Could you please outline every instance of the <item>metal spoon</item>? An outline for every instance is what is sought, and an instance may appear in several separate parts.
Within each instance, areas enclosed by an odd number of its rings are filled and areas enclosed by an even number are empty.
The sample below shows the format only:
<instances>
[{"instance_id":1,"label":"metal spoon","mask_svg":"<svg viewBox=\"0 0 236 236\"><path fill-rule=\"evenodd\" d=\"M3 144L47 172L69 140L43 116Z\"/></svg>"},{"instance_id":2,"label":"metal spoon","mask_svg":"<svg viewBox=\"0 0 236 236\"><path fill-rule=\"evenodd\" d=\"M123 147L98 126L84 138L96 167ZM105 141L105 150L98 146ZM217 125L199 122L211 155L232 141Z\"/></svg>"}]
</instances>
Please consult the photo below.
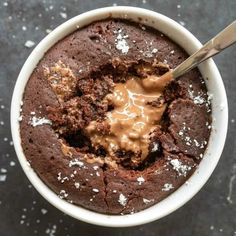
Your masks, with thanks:
<instances>
[{"instance_id":1,"label":"metal spoon","mask_svg":"<svg viewBox=\"0 0 236 236\"><path fill-rule=\"evenodd\" d=\"M171 71L172 77L172 79L175 79L180 76L184 74L195 67L202 62L211 57L217 54L229 46L236 42L236 21L234 21L222 31L213 38L206 43L205 45L192 55L183 62L173 70Z\"/></svg>"}]
</instances>

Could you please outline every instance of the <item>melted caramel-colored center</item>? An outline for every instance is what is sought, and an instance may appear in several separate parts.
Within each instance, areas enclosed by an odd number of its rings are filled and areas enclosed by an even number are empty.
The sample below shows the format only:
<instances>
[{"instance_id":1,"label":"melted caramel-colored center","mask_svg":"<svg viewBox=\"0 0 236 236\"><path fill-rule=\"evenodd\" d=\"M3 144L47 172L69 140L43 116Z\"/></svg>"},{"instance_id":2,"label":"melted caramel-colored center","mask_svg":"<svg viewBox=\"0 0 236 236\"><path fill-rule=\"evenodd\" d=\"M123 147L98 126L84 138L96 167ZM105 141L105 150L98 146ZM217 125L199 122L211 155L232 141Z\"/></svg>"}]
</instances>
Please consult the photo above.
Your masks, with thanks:
<instances>
[{"instance_id":1,"label":"melted caramel-colored center","mask_svg":"<svg viewBox=\"0 0 236 236\"><path fill-rule=\"evenodd\" d=\"M97 121L92 121L86 128L87 135L89 136L94 147L103 146L110 155L114 155L115 152L119 150L131 151L135 153L138 153L141 160L145 159L148 153L148 149L150 141L150 135L159 123L167 105L165 104L160 104L160 106L154 106L150 105L150 102L157 101L162 94L163 90L166 85L172 79L170 71L162 77L150 76L144 79L142 79L135 77L129 77L125 83L117 83L112 94L108 94L105 98L108 103L113 105L114 109L106 114L106 119L104 122L108 123L110 127L110 132L107 134L102 134L98 128L97 130Z\"/></svg>"}]
</instances>

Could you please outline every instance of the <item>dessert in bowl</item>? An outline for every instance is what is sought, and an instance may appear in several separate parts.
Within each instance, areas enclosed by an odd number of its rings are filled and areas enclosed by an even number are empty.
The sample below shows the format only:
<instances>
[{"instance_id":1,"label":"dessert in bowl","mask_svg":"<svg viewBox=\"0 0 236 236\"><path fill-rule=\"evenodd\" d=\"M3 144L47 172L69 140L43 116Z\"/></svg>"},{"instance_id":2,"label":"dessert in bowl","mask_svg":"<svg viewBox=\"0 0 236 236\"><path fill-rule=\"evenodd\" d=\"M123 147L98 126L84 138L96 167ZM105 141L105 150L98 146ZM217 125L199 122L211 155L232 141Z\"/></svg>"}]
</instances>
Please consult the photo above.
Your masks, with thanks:
<instances>
[{"instance_id":1,"label":"dessert in bowl","mask_svg":"<svg viewBox=\"0 0 236 236\"><path fill-rule=\"evenodd\" d=\"M12 107L12 122L13 138L19 159L29 178L42 195L58 208L75 217L96 224L111 226L127 226L144 223L162 217L180 206L194 195L208 179L218 160L223 147L227 128L223 124L227 119L227 103L224 88L219 74L213 62L206 62L200 67L201 73L196 69L166 85L157 78L178 65L201 45L191 34L169 18L147 10L127 7L116 7L100 9L83 14L68 21L53 31L37 46L28 59L19 76L14 93ZM22 106L15 101L22 96ZM216 131L222 134L220 138L216 139ZM16 120L20 115L20 122Z\"/></svg>"}]
</instances>

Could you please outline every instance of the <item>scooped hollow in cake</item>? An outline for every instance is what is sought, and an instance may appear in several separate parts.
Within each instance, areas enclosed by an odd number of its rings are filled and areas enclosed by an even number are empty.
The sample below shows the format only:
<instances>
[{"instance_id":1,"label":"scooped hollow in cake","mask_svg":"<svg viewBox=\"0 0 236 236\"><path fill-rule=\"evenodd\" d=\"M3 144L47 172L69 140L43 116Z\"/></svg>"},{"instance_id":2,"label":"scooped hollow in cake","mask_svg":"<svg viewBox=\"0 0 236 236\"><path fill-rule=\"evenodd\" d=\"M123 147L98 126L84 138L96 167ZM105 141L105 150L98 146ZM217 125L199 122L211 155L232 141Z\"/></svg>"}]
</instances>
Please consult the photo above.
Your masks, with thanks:
<instances>
[{"instance_id":1,"label":"scooped hollow in cake","mask_svg":"<svg viewBox=\"0 0 236 236\"><path fill-rule=\"evenodd\" d=\"M94 211L109 214L127 214L136 212L149 207L165 198L187 181L194 171L201 160L206 149L211 129L211 106L206 87L200 73L197 69L193 70L176 80L164 81L162 76L170 71L188 57L185 51L163 34L152 28L126 20L116 19L108 19L93 23L74 32L57 43L46 53L33 72L26 86L23 99L20 128L22 144L25 156L37 174L59 197L72 203Z\"/></svg>"}]
</instances>

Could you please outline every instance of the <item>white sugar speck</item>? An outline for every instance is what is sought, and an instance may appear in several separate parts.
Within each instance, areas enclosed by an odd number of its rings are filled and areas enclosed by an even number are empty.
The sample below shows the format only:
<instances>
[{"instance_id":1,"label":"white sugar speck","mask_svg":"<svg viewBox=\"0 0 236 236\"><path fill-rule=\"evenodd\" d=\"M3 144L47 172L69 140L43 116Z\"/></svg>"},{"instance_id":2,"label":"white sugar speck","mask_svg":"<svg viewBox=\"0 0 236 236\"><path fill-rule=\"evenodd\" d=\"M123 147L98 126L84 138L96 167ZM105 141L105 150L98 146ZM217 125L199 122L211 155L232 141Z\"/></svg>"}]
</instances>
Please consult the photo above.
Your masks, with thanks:
<instances>
[{"instance_id":1,"label":"white sugar speck","mask_svg":"<svg viewBox=\"0 0 236 236\"><path fill-rule=\"evenodd\" d=\"M118 201L122 206L126 206L127 202L127 198L121 193L119 196L119 200Z\"/></svg>"},{"instance_id":2,"label":"white sugar speck","mask_svg":"<svg viewBox=\"0 0 236 236\"><path fill-rule=\"evenodd\" d=\"M231 119L231 123L235 123L235 119Z\"/></svg>"},{"instance_id":3,"label":"white sugar speck","mask_svg":"<svg viewBox=\"0 0 236 236\"><path fill-rule=\"evenodd\" d=\"M47 228L45 232L47 234L50 236L55 236L56 231L57 227L56 225L53 225L52 228Z\"/></svg>"},{"instance_id":4,"label":"white sugar speck","mask_svg":"<svg viewBox=\"0 0 236 236\"><path fill-rule=\"evenodd\" d=\"M0 174L0 182L5 182L6 180L7 175L4 174Z\"/></svg>"},{"instance_id":5,"label":"white sugar speck","mask_svg":"<svg viewBox=\"0 0 236 236\"><path fill-rule=\"evenodd\" d=\"M191 167L186 165L183 165L181 161L177 159L172 159L170 162L170 163L172 166L174 170L178 172L179 176L183 175L186 176L187 172L187 171L191 170Z\"/></svg>"},{"instance_id":6,"label":"white sugar speck","mask_svg":"<svg viewBox=\"0 0 236 236\"><path fill-rule=\"evenodd\" d=\"M97 166L93 166L94 171L95 170L98 170L100 168Z\"/></svg>"},{"instance_id":7,"label":"white sugar speck","mask_svg":"<svg viewBox=\"0 0 236 236\"><path fill-rule=\"evenodd\" d=\"M64 12L60 12L60 16L65 19L67 18L67 14Z\"/></svg>"},{"instance_id":8,"label":"white sugar speck","mask_svg":"<svg viewBox=\"0 0 236 236\"><path fill-rule=\"evenodd\" d=\"M50 29L46 29L46 33L50 34L49 33L53 30Z\"/></svg>"},{"instance_id":9,"label":"white sugar speck","mask_svg":"<svg viewBox=\"0 0 236 236\"><path fill-rule=\"evenodd\" d=\"M158 52L158 49L155 48L150 52L154 54Z\"/></svg>"},{"instance_id":10,"label":"white sugar speck","mask_svg":"<svg viewBox=\"0 0 236 236\"><path fill-rule=\"evenodd\" d=\"M41 211L41 212L43 215L47 214L48 211L46 209L42 208Z\"/></svg>"},{"instance_id":11,"label":"white sugar speck","mask_svg":"<svg viewBox=\"0 0 236 236\"><path fill-rule=\"evenodd\" d=\"M26 46L24 47L30 48L34 46L35 44L36 43L30 40L27 40L24 45Z\"/></svg>"},{"instance_id":12,"label":"white sugar speck","mask_svg":"<svg viewBox=\"0 0 236 236\"><path fill-rule=\"evenodd\" d=\"M79 182L75 182L74 184L77 189L81 188L80 187L80 183Z\"/></svg>"},{"instance_id":13,"label":"white sugar speck","mask_svg":"<svg viewBox=\"0 0 236 236\"><path fill-rule=\"evenodd\" d=\"M200 105L204 103L205 101L206 100L202 97L200 96L202 95L195 96L194 98L193 93L193 92L189 90L190 91L188 91L190 96L193 100L194 103L198 105Z\"/></svg>"},{"instance_id":14,"label":"white sugar speck","mask_svg":"<svg viewBox=\"0 0 236 236\"><path fill-rule=\"evenodd\" d=\"M96 193L100 192L99 191L98 189L94 188L91 190Z\"/></svg>"},{"instance_id":15,"label":"white sugar speck","mask_svg":"<svg viewBox=\"0 0 236 236\"><path fill-rule=\"evenodd\" d=\"M220 111L223 111L225 107L226 106L222 103L219 105Z\"/></svg>"},{"instance_id":16,"label":"white sugar speck","mask_svg":"<svg viewBox=\"0 0 236 236\"><path fill-rule=\"evenodd\" d=\"M168 183L165 183L162 189L162 191L168 191L174 188L172 184Z\"/></svg>"},{"instance_id":17,"label":"white sugar speck","mask_svg":"<svg viewBox=\"0 0 236 236\"><path fill-rule=\"evenodd\" d=\"M59 197L62 199L66 198L67 196L68 198L68 194L65 190L61 190L59 194Z\"/></svg>"},{"instance_id":18,"label":"white sugar speck","mask_svg":"<svg viewBox=\"0 0 236 236\"><path fill-rule=\"evenodd\" d=\"M0 171L2 173L7 173L7 169L3 168L1 168Z\"/></svg>"},{"instance_id":19,"label":"white sugar speck","mask_svg":"<svg viewBox=\"0 0 236 236\"><path fill-rule=\"evenodd\" d=\"M180 25L185 26L187 24L183 21L179 21Z\"/></svg>"},{"instance_id":20,"label":"white sugar speck","mask_svg":"<svg viewBox=\"0 0 236 236\"><path fill-rule=\"evenodd\" d=\"M8 2L4 2L3 5L4 6L8 6Z\"/></svg>"},{"instance_id":21,"label":"white sugar speck","mask_svg":"<svg viewBox=\"0 0 236 236\"><path fill-rule=\"evenodd\" d=\"M78 160L79 159L73 159L75 160L71 160L69 163L69 167L77 166L82 167L84 166L84 163L83 162Z\"/></svg>"},{"instance_id":22,"label":"white sugar speck","mask_svg":"<svg viewBox=\"0 0 236 236\"><path fill-rule=\"evenodd\" d=\"M159 147L158 143L154 143L153 147L151 151L154 152L156 152L157 151Z\"/></svg>"},{"instance_id":23,"label":"white sugar speck","mask_svg":"<svg viewBox=\"0 0 236 236\"><path fill-rule=\"evenodd\" d=\"M122 30L121 29L117 31L114 31L114 33L117 33L117 36L115 40L116 48L122 52L123 54L127 54L129 50L129 46L126 40L127 37L128 39L128 35L126 35L122 34Z\"/></svg>"},{"instance_id":24,"label":"white sugar speck","mask_svg":"<svg viewBox=\"0 0 236 236\"><path fill-rule=\"evenodd\" d=\"M151 200L144 198L143 197L143 202L146 204L148 204L154 201L154 199L149 199Z\"/></svg>"},{"instance_id":25,"label":"white sugar speck","mask_svg":"<svg viewBox=\"0 0 236 236\"><path fill-rule=\"evenodd\" d=\"M27 30L27 27L26 26L22 26L22 30L25 31Z\"/></svg>"},{"instance_id":26,"label":"white sugar speck","mask_svg":"<svg viewBox=\"0 0 236 236\"><path fill-rule=\"evenodd\" d=\"M212 224L210 227L210 230L214 230L214 226Z\"/></svg>"},{"instance_id":27,"label":"white sugar speck","mask_svg":"<svg viewBox=\"0 0 236 236\"><path fill-rule=\"evenodd\" d=\"M50 120L43 117L44 118L33 116L30 120L30 124L34 127L41 125L42 125L46 124L51 125L52 123Z\"/></svg>"},{"instance_id":28,"label":"white sugar speck","mask_svg":"<svg viewBox=\"0 0 236 236\"><path fill-rule=\"evenodd\" d=\"M137 178L138 184L140 185L144 183L145 181L145 179L141 176Z\"/></svg>"},{"instance_id":29,"label":"white sugar speck","mask_svg":"<svg viewBox=\"0 0 236 236\"><path fill-rule=\"evenodd\" d=\"M17 164L13 161L11 161L10 164L10 166L15 166Z\"/></svg>"},{"instance_id":30,"label":"white sugar speck","mask_svg":"<svg viewBox=\"0 0 236 236\"><path fill-rule=\"evenodd\" d=\"M181 7L180 3L179 5L178 3L177 8L180 9Z\"/></svg>"}]
</instances>

